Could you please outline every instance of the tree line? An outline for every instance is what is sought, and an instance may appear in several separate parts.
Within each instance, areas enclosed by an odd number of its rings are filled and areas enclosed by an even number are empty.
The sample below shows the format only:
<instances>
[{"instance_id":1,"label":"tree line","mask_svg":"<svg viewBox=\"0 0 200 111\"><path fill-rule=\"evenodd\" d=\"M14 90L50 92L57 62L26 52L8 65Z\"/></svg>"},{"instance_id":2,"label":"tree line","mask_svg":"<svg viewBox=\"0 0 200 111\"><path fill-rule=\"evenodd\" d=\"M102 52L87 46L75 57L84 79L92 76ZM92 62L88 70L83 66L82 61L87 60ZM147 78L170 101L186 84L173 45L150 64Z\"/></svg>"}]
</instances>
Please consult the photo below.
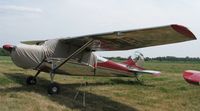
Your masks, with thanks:
<instances>
[{"instance_id":1,"label":"tree line","mask_svg":"<svg viewBox=\"0 0 200 111\"><path fill-rule=\"evenodd\" d=\"M200 58L198 57L187 57L189 56L185 57L177 57L171 56L168 56L164 57L155 57L151 58L149 57L145 57L145 61L186 61L199 62L200 60ZM127 58L119 57L104 57L110 60L117 60L122 61L127 60Z\"/></svg>"},{"instance_id":2,"label":"tree line","mask_svg":"<svg viewBox=\"0 0 200 111\"><path fill-rule=\"evenodd\" d=\"M157 57L153 58L147 57L144 59L147 61L155 60L160 61L191 61L195 62L200 61L200 58L198 57L187 57L189 56L185 57L177 57L171 56L168 56L164 57Z\"/></svg>"}]
</instances>

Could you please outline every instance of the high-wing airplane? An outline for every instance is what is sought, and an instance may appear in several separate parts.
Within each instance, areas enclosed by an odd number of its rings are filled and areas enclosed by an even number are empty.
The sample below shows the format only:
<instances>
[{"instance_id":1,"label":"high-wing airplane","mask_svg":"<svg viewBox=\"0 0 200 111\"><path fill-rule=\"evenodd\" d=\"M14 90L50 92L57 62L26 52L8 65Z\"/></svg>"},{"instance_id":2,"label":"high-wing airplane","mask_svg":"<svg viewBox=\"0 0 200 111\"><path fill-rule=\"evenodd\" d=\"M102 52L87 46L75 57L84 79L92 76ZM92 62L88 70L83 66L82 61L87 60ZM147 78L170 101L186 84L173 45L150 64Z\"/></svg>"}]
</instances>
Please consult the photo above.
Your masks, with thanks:
<instances>
[{"instance_id":1,"label":"high-wing airplane","mask_svg":"<svg viewBox=\"0 0 200 111\"><path fill-rule=\"evenodd\" d=\"M46 72L50 73L51 83L48 88L48 94L55 94L59 92L59 88L58 84L54 83L54 77L56 73L63 74L81 76L111 76L115 75L117 76L121 75L132 76L133 72L128 74L124 72L113 73L112 71L107 73L101 68L98 69L98 65L100 66L104 66L104 63L97 62L97 57L91 52L98 51L107 51L126 50L139 48L160 45L180 42L192 40L196 39L193 33L183 26L174 24L172 25L144 29L134 30L118 31L106 33L89 35L74 37L68 37L55 39L32 41L25 41L21 44L16 46L10 45L4 45L3 48L9 52L13 62L18 66L25 69L32 69L37 70L36 76L31 76L27 78L27 84L36 84L36 77L42 72ZM114 66L112 62L108 65L114 69L119 66ZM138 69L130 69L136 72L142 71L138 66ZM123 63L131 67L128 62ZM128 70L127 69L120 67L124 70Z\"/></svg>"}]
</instances>

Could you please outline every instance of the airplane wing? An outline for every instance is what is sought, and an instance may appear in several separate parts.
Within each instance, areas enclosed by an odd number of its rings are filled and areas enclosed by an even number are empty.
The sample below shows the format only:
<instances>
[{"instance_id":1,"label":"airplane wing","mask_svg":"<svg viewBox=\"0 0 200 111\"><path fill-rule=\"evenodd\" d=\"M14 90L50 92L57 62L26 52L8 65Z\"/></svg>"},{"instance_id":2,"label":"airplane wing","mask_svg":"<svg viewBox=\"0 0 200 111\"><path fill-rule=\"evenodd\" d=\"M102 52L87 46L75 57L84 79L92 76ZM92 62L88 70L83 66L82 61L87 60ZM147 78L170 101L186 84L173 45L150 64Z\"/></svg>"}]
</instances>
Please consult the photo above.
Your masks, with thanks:
<instances>
[{"instance_id":1,"label":"airplane wing","mask_svg":"<svg viewBox=\"0 0 200 111\"><path fill-rule=\"evenodd\" d=\"M22 41L21 43L32 45L38 45L43 43L47 40L35 40L33 41Z\"/></svg>"},{"instance_id":2,"label":"airplane wing","mask_svg":"<svg viewBox=\"0 0 200 111\"><path fill-rule=\"evenodd\" d=\"M92 50L97 51L105 51L122 50L126 50L140 48L152 46L168 44L173 43L182 42L196 39L195 35L189 30L185 27L180 25L177 25L173 24L175 25L170 25L166 26L151 28L135 30L117 31L107 33L97 34L88 35L76 37L70 37L58 39L66 44L70 44L79 47L83 46L86 42L92 39L95 40L95 41L92 46L88 47ZM21 42L24 43L31 43L31 41L24 41L26 42ZM38 41L41 42L43 41Z\"/></svg>"}]
</instances>

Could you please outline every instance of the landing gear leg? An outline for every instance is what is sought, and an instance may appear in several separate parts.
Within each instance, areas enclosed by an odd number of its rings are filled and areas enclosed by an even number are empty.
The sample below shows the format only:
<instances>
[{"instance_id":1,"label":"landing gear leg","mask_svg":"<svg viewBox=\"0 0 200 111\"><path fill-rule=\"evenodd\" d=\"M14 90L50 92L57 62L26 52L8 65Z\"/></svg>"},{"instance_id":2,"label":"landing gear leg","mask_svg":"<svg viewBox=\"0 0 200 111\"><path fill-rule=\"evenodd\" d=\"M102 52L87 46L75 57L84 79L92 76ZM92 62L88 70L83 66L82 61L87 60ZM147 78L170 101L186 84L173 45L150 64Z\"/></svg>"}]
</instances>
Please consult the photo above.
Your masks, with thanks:
<instances>
[{"instance_id":1,"label":"landing gear leg","mask_svg":"<svg viewBox=\"0 0 200 111\"><path fill-rule=\"evenodd\" d=\"M50 61L52 62L51 70L52 69L50 73L50 82L51 82L48 87L47 90L48 94L53 95L54 94L58 94L60 90L60 88L58 84L56 83L54 83L55 72L54 69L56 66L56 64L54 60Z\"/></svg>"},{"instance_id":2,"label":"landing gear leg","mask_svg":"<svg viewBox=\"0 0 200 111\"><path fill-rule=\"evenodd\" d=\"M48 88L47 92L49 92L47 93L51 95L54 94L58 94L60 90L60 89L59 85L53 82L53 81L55 74L56 70L62 66L63 65L74 56L80 53L89 46L92 45L92 44L94 40L92 39L90 40L78 49L75 51L64 60L63 62L56 66L54 63L54 61L52 61L52 67L50 68L52 68L50 73L51 83Z\"/></svg>"},{"instance_id":3,"label":"landing gear leg","mask_svg":"<svg viewBox=\"0 0 200 111\"><path fill-rule=\"evenodd\" d=\"M55 74L56 73L51 72L50 75L51 81L50 85L49 85L47 90L48 94L53 95L54 94L58 94L60 92L60 88L58 84L53 82L53 81Z\"/></svg>"},{"instance_id":4,"label":"landing gear leg","mask_svg":"<svg viewBox=\"0 0 200 111\"><path fill-rule=\"evenodd\" d=\"M40 74L40 70L39 69L35 76L29 76L26 80L26 84L30 85L34 85L38 82L37 81L36 77Z\"/></svg>"}]
</instances>

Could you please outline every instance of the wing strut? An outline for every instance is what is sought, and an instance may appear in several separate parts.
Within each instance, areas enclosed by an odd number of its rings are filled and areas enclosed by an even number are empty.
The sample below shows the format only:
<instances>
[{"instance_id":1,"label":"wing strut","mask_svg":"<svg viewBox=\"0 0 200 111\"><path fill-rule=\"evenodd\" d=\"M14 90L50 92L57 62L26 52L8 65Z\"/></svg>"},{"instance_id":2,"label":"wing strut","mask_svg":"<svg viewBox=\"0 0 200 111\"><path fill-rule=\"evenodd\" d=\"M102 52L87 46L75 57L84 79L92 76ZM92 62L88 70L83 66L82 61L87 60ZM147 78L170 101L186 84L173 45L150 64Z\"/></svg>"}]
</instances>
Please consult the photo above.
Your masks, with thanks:
<instances>
[{"instance_id":1,"label":"wing strut","mask_svg":"<svg viewBox=\"0 0 200 111\"><path fill-rule=\"evenodd\" d=\"M83 46L78 49L73 53L69 56L61 63L52 70L52 72L54 72L64 64L69 60L75 55L79 54L81 52L93 43L94 40L92 38L91 40L84 44Z\"/></svg>"}]
</instances>

